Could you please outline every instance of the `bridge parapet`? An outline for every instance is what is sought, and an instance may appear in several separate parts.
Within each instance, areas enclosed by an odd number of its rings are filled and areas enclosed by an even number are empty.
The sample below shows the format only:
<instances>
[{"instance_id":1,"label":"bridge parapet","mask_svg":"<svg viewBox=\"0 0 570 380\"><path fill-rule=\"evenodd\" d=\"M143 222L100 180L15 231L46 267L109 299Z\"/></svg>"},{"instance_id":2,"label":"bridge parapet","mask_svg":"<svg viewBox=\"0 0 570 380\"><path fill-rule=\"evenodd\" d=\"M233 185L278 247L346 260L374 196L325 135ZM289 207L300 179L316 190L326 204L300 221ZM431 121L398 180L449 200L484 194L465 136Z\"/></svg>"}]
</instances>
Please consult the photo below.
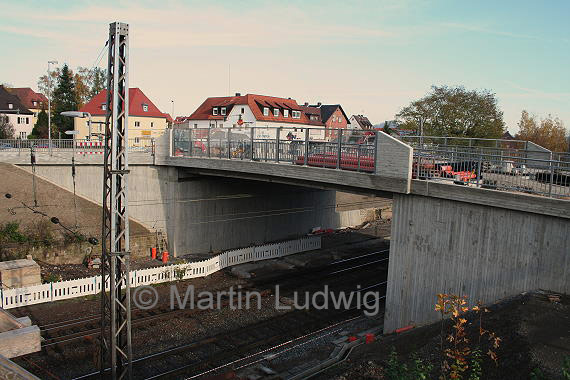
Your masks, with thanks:
<instances>
[{"instance_id":1,"label":"bridge parapet","mask_svg":"<svg viewBox=\"0 0 570 380\"><path fill-rule=\"evenodd\" d=\"M411 187L413 156L413 148L401 141L394 138L386 133L380 131L377 132L376 147L377 154L375 166L377 169L375 174L385 177L404 180L402 193L410 193Z\"/></svg>"},{"instance_id":2,"label":"bridge parapet","mask_svg":"<svg viewBox=\"0 0 570 380\"><path fill-rule=\"evenodd\" d=\"M360 184L347 184L358 187L370 182L372 177L378 178L374 182L385 180L385 190L406 193L410 192L413 149L409 146L380 131L351 130L345 129L262 127L249 127L245 128L190 128L170 130L170 142L157 141L157 157L167 152L169 158L177 158L168 162L182 164L178 158L191 158L181 166L190 166L190 162L204 166L202 159L212 162L220 162L219 168L228 166L225 162L243 162L242 169L249 161L251 170L260 171L259 163L281 164L284 172L307 172L305 168L337 169L333 171L340 177L342 171L346 182L351 178L361 178ZM315 177L331 175L332 170L321 172ZM274 172L279 169L267 167L267 172ZM361 177L352 175L359 173Z\"/></svg>"}]
</instances>

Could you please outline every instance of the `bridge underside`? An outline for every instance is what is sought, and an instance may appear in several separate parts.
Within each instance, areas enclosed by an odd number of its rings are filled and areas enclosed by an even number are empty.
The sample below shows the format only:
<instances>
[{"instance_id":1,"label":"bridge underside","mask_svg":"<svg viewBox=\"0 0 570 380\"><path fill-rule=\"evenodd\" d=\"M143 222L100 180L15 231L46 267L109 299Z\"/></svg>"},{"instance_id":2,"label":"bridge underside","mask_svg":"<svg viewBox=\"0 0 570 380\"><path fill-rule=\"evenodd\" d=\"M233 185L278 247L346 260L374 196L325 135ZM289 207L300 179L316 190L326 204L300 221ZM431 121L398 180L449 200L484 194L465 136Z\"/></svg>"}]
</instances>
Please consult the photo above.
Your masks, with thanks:
<instances>
[{"instance_id":1,"label":"bridge underside","mask_svg":"<svg viewBox=\"0 0 570 380\"><path fill-rule=\"evenodd\" d=\"M298 237L311 231L313 227L334 228L358 225L371 216L359 210L385 206L389 200L380 198L347 195L350 200L339 201L339 192L322 187L294 186L292 182L285 185L278 181L260 181L253 178L233 178L230 173L194 172L186 168L145 165L131 165L129 180L130 197L129 211L132 218L146 226L152 231L161 230L167 234L170 253L176 255L224 250ZM76 182L77 194L100 204L102 197L102 167L98 165L79 165L76 169ZM74 189L69 165L36 165L36 174L68 190ZM343 210L339 209L338 204L343 203ZM27 170L31 170L31 166L22 166Z\"/></svg>"}]
</instances>

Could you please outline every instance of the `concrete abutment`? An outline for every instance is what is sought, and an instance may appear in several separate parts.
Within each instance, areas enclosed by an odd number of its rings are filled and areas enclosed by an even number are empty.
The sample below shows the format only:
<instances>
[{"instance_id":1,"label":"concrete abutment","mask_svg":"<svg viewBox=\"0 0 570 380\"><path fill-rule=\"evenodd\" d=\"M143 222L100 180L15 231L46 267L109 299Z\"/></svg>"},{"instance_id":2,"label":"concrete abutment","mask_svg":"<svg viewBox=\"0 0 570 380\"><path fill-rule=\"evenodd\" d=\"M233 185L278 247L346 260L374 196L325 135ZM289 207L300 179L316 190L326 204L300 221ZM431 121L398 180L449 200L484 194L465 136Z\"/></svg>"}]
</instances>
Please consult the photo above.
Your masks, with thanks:
<instances>
[{"instance_id":1,"label":"concrete abutment","mask_svg":"<svg viewBox=\"0 0 570 380\"><path fill-rule=\"evenodd\" d=\"M441 198L414 195L394 194L392 234L384 332L389 333L402 326L427 324L439 320L439 314L434 311L438 293L448 293L468 296L471 305L479 300L487 304L530 290L543 289L570 294L570 217L560 217ZM541 198L529 197L527 201L540 202ZM568 202L561 201L560 208L568 207Z\"/></svg>"}]
</instances>

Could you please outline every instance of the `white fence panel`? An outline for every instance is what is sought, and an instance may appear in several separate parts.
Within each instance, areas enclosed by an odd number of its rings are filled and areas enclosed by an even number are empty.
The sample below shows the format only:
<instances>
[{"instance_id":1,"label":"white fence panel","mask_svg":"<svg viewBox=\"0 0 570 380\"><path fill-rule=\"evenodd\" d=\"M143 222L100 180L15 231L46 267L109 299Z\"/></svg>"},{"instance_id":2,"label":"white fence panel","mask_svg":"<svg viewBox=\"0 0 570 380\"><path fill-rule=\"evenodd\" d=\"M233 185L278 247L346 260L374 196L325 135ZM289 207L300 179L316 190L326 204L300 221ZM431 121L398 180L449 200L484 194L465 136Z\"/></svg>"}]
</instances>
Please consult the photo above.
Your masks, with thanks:
<instances>
[{"instance_id":1,"label":"white fence panel","mask_svg":"<svg viewBox=\"0 0 570 380\"><path fill-rule=\"evenodd\" d=\"M73 280L61 281L52 283L52 301L68 299L97 293L96 278L94 277L85 278Z\"/></svg>"},{"instance_id":2,"label":"white fence panel","mask_svg":"<svg viewBox=\"0 0 570 380\"><path fill-rule=\"evenodd\" d=\"M254 253L255 247L244 248L230 251L226 252L227 254L227 266L237 265L253 261L254 257Z\"/></svg>"},{"instance_id":3,"label":"white fence panel","mask_svg":"<svg viewBox=\"0 0 570 380\"><path fill-rule=\"evenodd\" d=\"M36 304L40 303L49 302L52 300L52 283L37 285L28 287L3 290L2 293L2 300L3 308L6 309Z\"/></svg>"},{"instance_id":4,"label":"white fence panel","mask_svg":"<svg viewBox=\"0 0 570 380\"><path fill-rule=\"evenodd\" d=\"M304 251L314 250L321 248L321 236L309 236L301 239L255 247L244 248L225 252L221 254L205 260L189 263L131 271L129 275L129 282L132 287L168 282L177 279L186 279L202 277L209 275L227 267L254 261L272 259ZM103 286L103 281L100 275L81 279L64 281L22 288L4 290L0 292L0 297L2 301L2 306L6 309L46 302L71 298L100 293ZM111 290L108 276L105 282L105 291Z\"/></svg>"},{"instance_id":5,"label":"white fence panel","mask_svg":"<svg viewBox=\"0 0 570 380\"><path fill-rule=\"evenodd\" d=\"M131 273L131 277L134 278L135 286L147 285L165 282L170 281L171 271L171 267L154 267L156 268L151 268L133 271Z\"/></svg>"}]
</instances>

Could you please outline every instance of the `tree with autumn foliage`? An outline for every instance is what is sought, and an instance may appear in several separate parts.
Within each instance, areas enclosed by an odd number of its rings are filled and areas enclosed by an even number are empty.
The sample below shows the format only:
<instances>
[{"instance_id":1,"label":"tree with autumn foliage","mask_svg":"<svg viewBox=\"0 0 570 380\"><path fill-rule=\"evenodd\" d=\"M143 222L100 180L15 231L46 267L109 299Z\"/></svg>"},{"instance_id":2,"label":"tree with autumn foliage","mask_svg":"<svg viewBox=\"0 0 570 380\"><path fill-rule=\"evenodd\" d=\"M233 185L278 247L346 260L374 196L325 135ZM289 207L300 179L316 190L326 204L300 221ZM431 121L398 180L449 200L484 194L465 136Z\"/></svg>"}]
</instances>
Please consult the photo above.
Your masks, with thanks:
<instances>
[{"instance_id":1,"label":"tree with autumn foliage","mask_svg":"<svg viewBox=\"0 0 570 380\"><path fill-rule=\"evenodd\" d=\"M554 152L564 152L568 151L568 143L566 139L566 130L563 123L559 118L550 116L539 120L536 115L531 115L525 110L523 110L518 125L519 131L515 136L515 138L522 140L530 141Z\"/></svg>"}]
</instances>

